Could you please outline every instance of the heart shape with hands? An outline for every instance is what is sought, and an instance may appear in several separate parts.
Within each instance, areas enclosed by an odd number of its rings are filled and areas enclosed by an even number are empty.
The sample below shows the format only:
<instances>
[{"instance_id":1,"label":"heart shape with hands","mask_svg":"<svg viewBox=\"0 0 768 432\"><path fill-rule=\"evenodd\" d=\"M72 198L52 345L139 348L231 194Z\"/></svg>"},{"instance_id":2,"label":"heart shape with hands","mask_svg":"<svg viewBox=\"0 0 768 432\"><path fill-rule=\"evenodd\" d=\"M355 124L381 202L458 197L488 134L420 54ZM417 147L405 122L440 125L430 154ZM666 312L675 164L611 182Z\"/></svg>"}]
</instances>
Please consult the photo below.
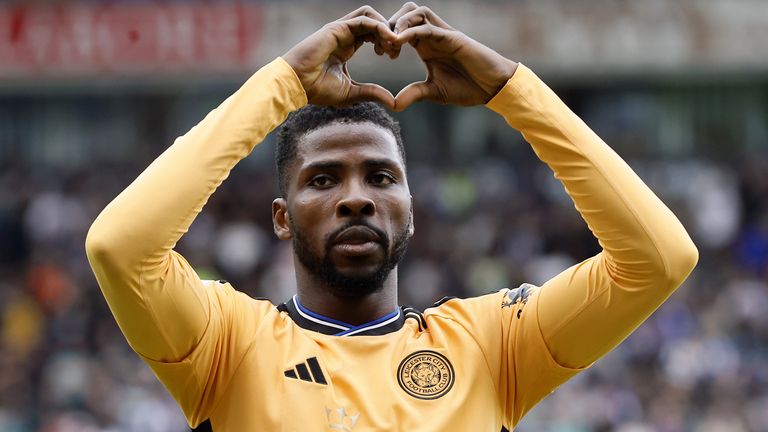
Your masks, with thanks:
<instances>
[{"instance_id":1,"label":"heart shape with hands","mask_svg":"<svg viewBox=\"0 0 768 432\"><path fill-rule=\"evenodd\" d=\"M370 6L364 6L349 14L324 26L285 53L282 57L294 70L306 92L309 103L319 105L342 106L364 101L376 101L393 110L400 111L421 100L465 106L485 104L503 87L516 70L518 64L450 26L429 8L408 2L388 20ZM392 60L397 59L403 46L408 45L414 48L426 67L426 79L407 85L395 96L378 84L357 82L351 78L346 64L364 43L372 43L377 55L388 55Z\"/></svg>"}]
</instances>

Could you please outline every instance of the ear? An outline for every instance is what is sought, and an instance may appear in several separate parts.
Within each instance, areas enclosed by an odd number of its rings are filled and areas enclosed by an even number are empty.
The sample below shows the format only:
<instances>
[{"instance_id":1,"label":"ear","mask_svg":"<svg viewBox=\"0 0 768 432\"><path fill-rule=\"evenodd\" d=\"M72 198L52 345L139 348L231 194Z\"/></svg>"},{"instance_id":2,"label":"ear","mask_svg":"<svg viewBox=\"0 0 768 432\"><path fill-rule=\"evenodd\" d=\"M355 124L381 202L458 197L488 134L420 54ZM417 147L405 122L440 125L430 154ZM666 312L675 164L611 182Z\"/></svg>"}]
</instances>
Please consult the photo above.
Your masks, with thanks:
<instances>
[{"instance_id":1,"label":"ear","mask_svg":"<svg viewBox=\"0 0 768 432\"><path fill-rule=\"evenodd\" d=\"M411 195L410 200L411 198L411 204L409 213L410 213L409 217L408 234L408 238L412 237L415 231L414 222L413 202L413 198Z\"/></svg>"},{"instance_id":2,"label":"ear","mask_svg":"<svg viewBox=\"0 0 768 432\"><path fill-rule=\"evenodd\" d=\"M290 219L288 212L287 201L283 198L276 198L272 204L272 214L273 228L276 235L280 240L288 240L292 238Z\"/></svg>"}]
</instances>

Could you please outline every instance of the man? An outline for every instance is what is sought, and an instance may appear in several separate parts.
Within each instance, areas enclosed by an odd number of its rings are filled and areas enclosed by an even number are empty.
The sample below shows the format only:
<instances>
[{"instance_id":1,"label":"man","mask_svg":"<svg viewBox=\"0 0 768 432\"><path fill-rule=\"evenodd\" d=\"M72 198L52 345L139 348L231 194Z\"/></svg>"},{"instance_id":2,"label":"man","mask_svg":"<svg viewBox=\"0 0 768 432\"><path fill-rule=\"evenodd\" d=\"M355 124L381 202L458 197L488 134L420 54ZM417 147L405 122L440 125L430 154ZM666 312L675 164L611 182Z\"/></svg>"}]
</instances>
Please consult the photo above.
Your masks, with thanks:
<instances>
[{"instance_id":1,"label":"man","mask_svg":"<svg viewBox=\"0 0 768 432\"><path fill-rule=\"evenodd\" d=\"M509 430L545 395L614 347L655 310L693 270L698 252L679 222L631 170L529 70L455 30L428 9L409 2L388 21L368 6L329 24L256 73L241 88L166 151L100 214L86 239L89 259L113 314L133 349L149 364L180 405L192 427L217 431L489 431ZM451 299L423 312L398 307L396 266L413 231L411 200L398 128L385 113L359 101L374 100L397 111L423 99L462 105L485 104L522 132L538 156L555 172L604 250L599 254L563 272L539 288L528 285L470 299ZM298 294L280 306L247 297L226 283L202 280L173 248L215 189L263 137L306 103L338 108L308 107L292 116L279 136L278 163L282 197L275 200L272 209L275 234L293 242ZM374 42L376 52L396 58L404 44L412 45L427 66L428 78L403 89L396 97L377 85L355 83L347 73L345 63L364 42Z\"/></svg>"}]
</instances>

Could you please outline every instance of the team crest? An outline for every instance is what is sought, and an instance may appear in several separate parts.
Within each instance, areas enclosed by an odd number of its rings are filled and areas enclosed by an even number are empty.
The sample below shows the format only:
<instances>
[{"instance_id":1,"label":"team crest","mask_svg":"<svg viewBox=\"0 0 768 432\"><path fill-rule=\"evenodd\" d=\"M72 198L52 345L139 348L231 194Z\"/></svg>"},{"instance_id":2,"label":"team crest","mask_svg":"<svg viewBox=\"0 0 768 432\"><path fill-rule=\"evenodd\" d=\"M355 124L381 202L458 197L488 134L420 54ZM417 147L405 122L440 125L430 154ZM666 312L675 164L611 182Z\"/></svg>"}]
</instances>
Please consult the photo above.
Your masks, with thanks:
<instances>
[{"instance_id":1,"label":"team crest","mask_svg":"<svg viewBox=\"0 0 768 432\"><path fill-rule=\"evenodd\" d=\"M453 385L455 377L454 369L446 357L436 352L423 350L412 353L401 362L397 372L399 384L404 391L415 398L428 400L440 398L448 392Z\"/></svg>"}]
</instances>

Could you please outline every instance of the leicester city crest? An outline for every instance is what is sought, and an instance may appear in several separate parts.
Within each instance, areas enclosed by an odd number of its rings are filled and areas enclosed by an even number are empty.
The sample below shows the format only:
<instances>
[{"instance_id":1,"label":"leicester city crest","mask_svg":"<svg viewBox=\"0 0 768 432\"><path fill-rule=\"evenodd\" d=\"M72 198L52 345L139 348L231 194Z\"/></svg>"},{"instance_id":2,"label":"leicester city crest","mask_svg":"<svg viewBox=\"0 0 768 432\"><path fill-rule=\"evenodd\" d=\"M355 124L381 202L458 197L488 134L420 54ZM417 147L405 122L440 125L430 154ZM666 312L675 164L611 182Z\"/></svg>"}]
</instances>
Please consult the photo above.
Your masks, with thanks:
<instances>
[{"instance_id":1,"label":"leicester city crest","mask_svg":"<svg viewBox=\"0 0 768 432\"><path fill-rule=\"evenodd\" d=\"M399 384L404 391L415 398L428 400L440 398L448 392L453 385L455 377L454 369L448 359L443 355L433 351L424 350L415 352L406 357L399 365L397 373Z\"/></svg>"}]
</instances>

